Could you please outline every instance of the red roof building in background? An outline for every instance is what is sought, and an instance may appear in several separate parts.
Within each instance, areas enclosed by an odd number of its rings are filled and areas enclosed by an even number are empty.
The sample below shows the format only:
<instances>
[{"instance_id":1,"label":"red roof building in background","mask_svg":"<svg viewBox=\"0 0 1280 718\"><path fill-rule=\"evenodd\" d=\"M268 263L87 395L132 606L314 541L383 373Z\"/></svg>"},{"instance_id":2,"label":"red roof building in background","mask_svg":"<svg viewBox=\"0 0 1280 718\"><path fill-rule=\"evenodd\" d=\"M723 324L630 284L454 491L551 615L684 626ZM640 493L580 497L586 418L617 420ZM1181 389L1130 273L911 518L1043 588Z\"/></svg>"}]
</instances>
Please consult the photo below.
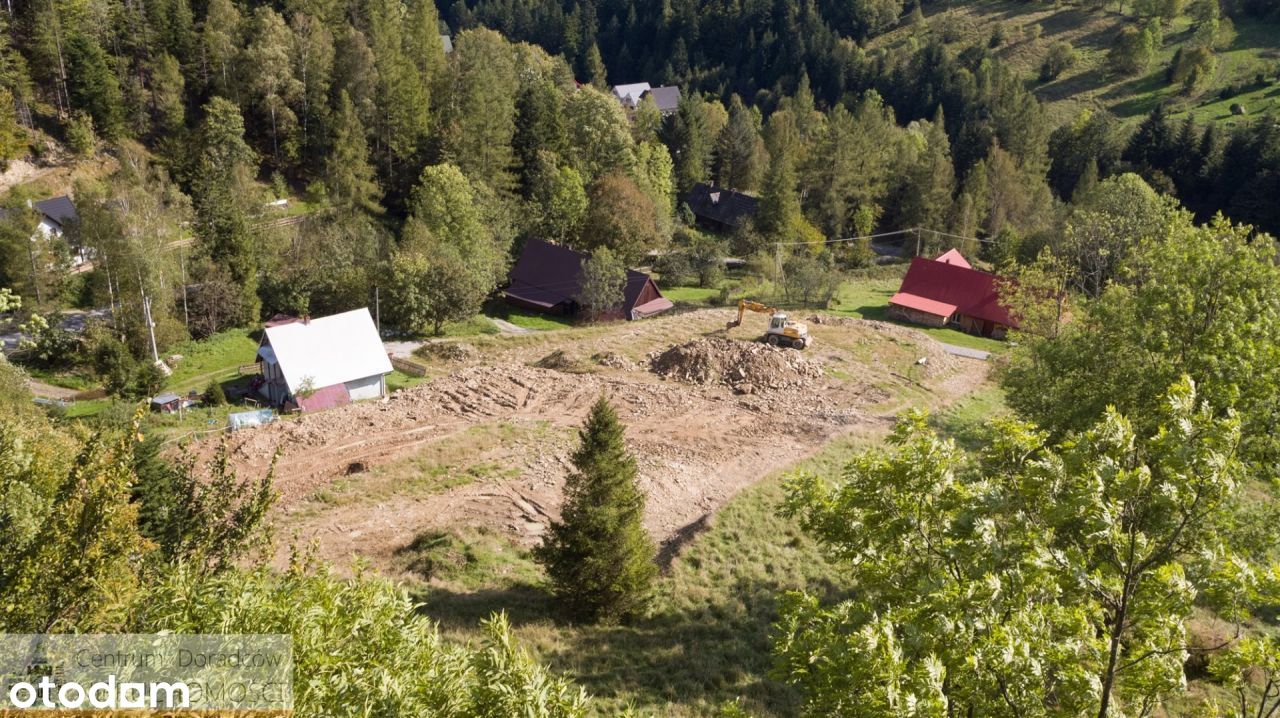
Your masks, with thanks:
<instances>
[{"instance_id":1,"label":"red roof building in background","mask_svg":"<svg viewBox=\"0 0 1280 718\"><path fill-rule=\"evenodd\" d=\"M936 259L914 258L899 290L890 300L889 315L911 322L936 327L952 325L964 331L990 337L1003 338L1008 328L1018 326L1006 307L999 303L998 276L974 269L957 250L953 249Z\"/></svg>"},{"instance_id":2,"label":"red roof building in background","mask_svg":"<svg viewBox=\"0 0 1280 718\"><path fill-rule=\"evenodd\" d=\"M935 261L951 264L966 268L972 268L972 266L963 256L958 250L953 248L936 258Z\"/></svg>"}]
</instances>

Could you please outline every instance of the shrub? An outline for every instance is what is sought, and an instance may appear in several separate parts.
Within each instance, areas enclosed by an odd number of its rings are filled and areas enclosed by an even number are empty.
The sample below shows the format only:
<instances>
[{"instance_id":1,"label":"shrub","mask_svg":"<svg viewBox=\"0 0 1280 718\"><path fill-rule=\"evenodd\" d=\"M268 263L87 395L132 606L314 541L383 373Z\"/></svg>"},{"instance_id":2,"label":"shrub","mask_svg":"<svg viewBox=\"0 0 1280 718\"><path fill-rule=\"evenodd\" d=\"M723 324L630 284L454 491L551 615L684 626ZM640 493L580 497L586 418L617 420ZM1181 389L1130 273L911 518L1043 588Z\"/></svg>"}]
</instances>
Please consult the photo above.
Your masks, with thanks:
<instances>
[{"instance_id":1,"label":"shrub","mask_svg":"<svg viewBox=\"0 0 1280 718\"><path fill-rule=\"evenodd\" d=\"M589 701L581 689L541 667L513 637L505 614L495 614L482 623L484 638L474 647L446 640L404 590L391 582L363 572L346 581L328 569L301 562L284 573L231 570L206 580L190 570L175 569L153 582L132 623L136 631L149 632L168 630L179 633L277 633L291 636L294 665L294 707L298 716L344 716L364 713L392 718L462 716L539 716L543 718L584 718Z\"/></svg>"},{"instance_id":2,"label":"shrub","mask_svg":"<svg viewBox=\"0 0 1280 718\"><path fill-rule=\"evenodd\" d=\"M214 378L209 384L204 393L204 400L209 404L213 406L222 406L227 404L227 398L221 383Z\"/></svg>"},{"instance_id":3,"label":"shrub","mask_svg":"<svg viewBox=\"0 0 1280 718\"><path fill-rule=\"evenodd\" d=\"M74 153L79 156L86 157L92 155L96 148L97 140L94 130L92 118L85 112L76 112L67 122L64 129L66 142Z\"/></svg>"},{"instance_id":4,"label":"shrub","mask_svg":"<svg viewBox=\"0 0 1280 718\"><path fill-rule=\"evenodd\" d=\"M1135 75L1145 71L1149 66L1159 44L1154 30L1150 26L1145 28L1126 27L1117 35L1108 53L1107 60L1110 70L1117 75Z\"/></svg>"},{"instance_id":5,"label":"shrub","mask_svg":"<svg viewBox=\"0 0 1280 718\"><path fill-rule=\"evenodd\" d=\"M19 328L27 335L20 343L20 348L25 352L24 363L36 367L48 369L67 369L77 363L81 340L74 334L61 328L58 324L62 318L55 313L46 316L34 315Z\"/></svg>"},{"instance_id":6,"label":"shrub","mask_svg":"<svg viewBox=\"0 0 1280 718\"><path fill-rule=\"evenodd\" d=\"M1051 45L1041 66L1039 77L1042 82L1048 82L1058 79L1062 73L1076 64L1077 56L1075 49L1066 41L1057 41Z\"/></svg>"},{"instance_id":7,"label":"shrub","mask_svg":"<svg viewBox=\"0 0 1280 718\"><path fill-rule=\"evenodd\" d=\"M685 284L694 273L690 264L690 258L687 252L678 249L674 249L660 255L654 262L653 268L660 276L663 284L667 286Z\"/></svg>"},{"instance_id":8,"label":"shrub","mask_svg":"<svg viewBox=\"0 0 1280 718\"><path fill-rule=\"evenodd\" d=\"M827 306L839 287L842 277L830 264L828 256L818 257L806 251L802 251L785 260L783 267L782 288L787 301L798 301L804 304L815 304L822 307Z\"/></svg>"},{"instance_id":9,"label":"shrub","mask_svg":"<svg viewBox=\"0 0 1280 718\"><path fill-rule=\"evenodd\" d=\"M1006 40L1007 32L1005 25L1002 23L997 23L993 29L988 44L989 48L994 49L998 48L1004 44Z\"/></svg>"}]
</instances>

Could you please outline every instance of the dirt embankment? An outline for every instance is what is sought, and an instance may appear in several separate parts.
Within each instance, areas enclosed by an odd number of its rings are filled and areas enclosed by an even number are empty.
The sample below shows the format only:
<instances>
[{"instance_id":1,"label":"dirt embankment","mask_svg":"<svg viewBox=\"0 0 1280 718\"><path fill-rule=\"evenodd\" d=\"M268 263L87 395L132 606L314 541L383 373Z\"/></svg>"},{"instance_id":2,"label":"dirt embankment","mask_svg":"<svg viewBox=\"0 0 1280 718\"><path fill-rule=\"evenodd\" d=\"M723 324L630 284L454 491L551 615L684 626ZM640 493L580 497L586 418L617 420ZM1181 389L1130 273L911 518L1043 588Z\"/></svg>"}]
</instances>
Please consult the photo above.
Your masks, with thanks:
<instances>
[{"instance_id":1,"label":"dirt embankment","mask_svg":"<svg viewBox=\"0 0 1280 718\"><path fill-rule=\"evenodd\" d=\"M540 338L530 346L489 353L494 363L475 363L380 402L368 402L277 423L232 436L232 458L241 471L264 472L279 446L277 526L281 544L315 542L322 557L346 564L352 556L366 557L384 568L393 564L393 553L424 531L468 526L503 531L521 544L532 545L558 512L576 431L596 397L608 396L626 425L628 445L639 461L641 485L648 498L646 526L659 541L677 540L741 489L808 456L835 437L852 432L882 432L891 422L895 367L909 365L917 354L946 356L921 334L886 342L876 326L818 328L815 348L803 353L695 330L723 325L719 311L669 318L642 328L619 324L617 333L566 334L563 341L581 360L532 366L550 346ZM938 387L937 403L947 402L983 380L985 365L974 361L945 366L941 359L932 380ZM881 350L881 366L864 358L868 350Z\"/></svg>"}]
</instances>

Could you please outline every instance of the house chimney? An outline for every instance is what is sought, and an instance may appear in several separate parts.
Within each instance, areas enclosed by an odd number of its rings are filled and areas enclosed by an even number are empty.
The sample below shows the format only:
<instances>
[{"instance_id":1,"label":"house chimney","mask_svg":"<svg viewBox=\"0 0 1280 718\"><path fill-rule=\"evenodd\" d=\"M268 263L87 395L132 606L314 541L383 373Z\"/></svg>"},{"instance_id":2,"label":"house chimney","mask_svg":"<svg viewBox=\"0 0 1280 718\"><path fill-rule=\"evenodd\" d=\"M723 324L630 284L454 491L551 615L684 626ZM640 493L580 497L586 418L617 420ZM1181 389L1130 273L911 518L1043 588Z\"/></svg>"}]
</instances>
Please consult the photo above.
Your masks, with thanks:
<instances>
[{"instance_id":1,"label":"house chimney","mask_svg":"<svg viewBox=\"0 0 1280 718\"><path fill-rule=\"evenodd\" d=\"M718 204L720 197L720 192L715 192L710 194L710 199L713 204Z\"/></svg>"}]
</instances>

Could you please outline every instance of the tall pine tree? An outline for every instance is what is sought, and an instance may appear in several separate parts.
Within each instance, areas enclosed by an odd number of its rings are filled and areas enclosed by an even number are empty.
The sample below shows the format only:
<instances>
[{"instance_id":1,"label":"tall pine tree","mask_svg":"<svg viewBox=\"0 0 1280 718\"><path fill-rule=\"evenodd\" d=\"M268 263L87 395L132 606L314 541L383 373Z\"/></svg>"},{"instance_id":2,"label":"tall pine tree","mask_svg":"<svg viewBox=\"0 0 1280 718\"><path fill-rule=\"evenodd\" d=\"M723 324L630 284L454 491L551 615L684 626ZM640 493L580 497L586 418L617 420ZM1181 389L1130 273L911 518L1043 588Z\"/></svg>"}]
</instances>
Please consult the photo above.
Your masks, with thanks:
<instances>
[{"instance_id":1,"label":"tall pine tree","mask_svg":"<svg viewBox=\"0 0 1280 718\"><path fill-rule=\"evenodd\" d=\"M574 617L601 622L615 622L638 614L644 608L657 573L654 544L642 526L645 498L636 484L636 460L627 452L623 437L624 429L611 405L602 396L593 407L581 435L581 445L572 457L576 471L568 477L562 520L552 524L542 546L535 551L536 559L546 567L554 592Z\"/></svg>"}]
</instances>

